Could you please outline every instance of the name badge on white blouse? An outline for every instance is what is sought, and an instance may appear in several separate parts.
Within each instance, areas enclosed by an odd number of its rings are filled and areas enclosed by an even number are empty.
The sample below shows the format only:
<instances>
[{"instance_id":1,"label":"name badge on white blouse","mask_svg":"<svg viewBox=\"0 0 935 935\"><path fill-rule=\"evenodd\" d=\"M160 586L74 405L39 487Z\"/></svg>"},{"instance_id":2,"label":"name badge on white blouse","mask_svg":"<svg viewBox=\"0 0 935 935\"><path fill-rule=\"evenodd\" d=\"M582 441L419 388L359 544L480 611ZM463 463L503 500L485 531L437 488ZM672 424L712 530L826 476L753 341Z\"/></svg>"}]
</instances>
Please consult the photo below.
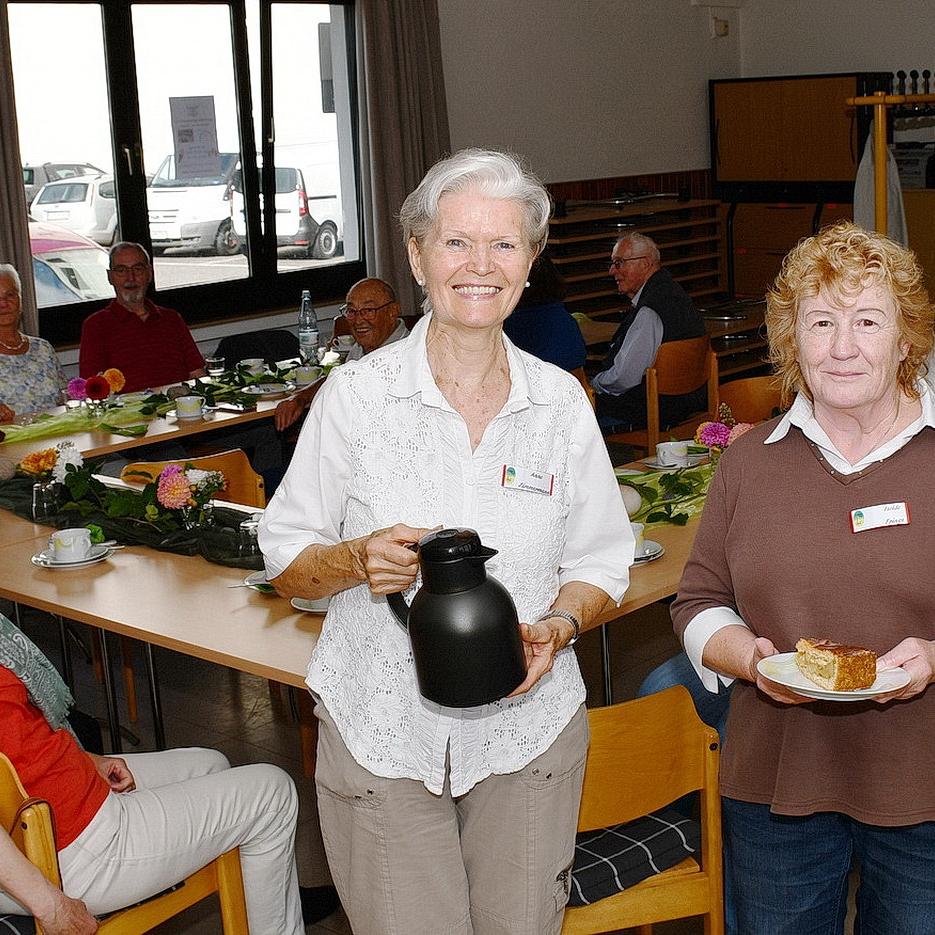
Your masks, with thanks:
<instances>
[{"instance_id":1,"label":"name badge on white blouse","mask_svg":"<svg viewBox=\"0 0 935 935\"><path fill-rule=\"evenodd\" d=\"M554 474L504 464L502 469L501 486L543 494L548 496L552 496L554 485Z\"/></svg>"},{"instance_id":2,"label":"name badge on white blouse","mask_svg":"<svg viewBox=\"0 0 935 935\"><path fill-rule=\"evenodd\" d=\"M907 525L911 522L907 502L897 502L893 503L873 505L850 511L850 520L852 532L857 533L888 526Z\"/></svg>"}]
</instances>

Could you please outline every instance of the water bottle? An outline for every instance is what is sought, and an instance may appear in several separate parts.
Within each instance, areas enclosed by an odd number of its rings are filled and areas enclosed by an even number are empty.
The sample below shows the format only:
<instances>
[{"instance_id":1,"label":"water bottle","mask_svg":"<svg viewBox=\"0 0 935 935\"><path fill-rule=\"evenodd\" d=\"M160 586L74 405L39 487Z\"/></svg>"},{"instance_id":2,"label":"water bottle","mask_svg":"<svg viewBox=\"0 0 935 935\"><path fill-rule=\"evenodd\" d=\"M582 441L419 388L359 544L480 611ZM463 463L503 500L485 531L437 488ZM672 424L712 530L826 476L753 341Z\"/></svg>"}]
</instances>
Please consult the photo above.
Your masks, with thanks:
<instances>
[{"instance_id":1,"label":"water bottle","mask_svg":"<svg viewBox=\"0 0 935 935\"><path fill-rule=\"evenodd\" d=\"M319 335L316 312L312 304L310 290L303 290L298 317L298 337L301 354L306 361L317 364L317 352L319 341Z\"/></svg>"}]
</instances>

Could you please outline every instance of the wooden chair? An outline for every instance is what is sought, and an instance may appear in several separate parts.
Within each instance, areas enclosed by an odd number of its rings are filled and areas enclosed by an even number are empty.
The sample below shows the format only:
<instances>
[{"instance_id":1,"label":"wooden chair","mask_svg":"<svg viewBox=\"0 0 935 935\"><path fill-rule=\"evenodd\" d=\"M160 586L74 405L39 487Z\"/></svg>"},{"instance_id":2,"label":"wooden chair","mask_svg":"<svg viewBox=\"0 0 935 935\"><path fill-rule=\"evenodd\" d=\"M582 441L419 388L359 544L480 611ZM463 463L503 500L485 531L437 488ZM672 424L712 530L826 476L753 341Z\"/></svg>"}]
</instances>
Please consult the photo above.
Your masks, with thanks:
<instances>
[{"instance_id":1,"label":"wooden chair","mask_svg":"<svg viewBox=\"0 0 935 935\"><path fill-rule=\"evenodd\" d=\"M579 381L584 389L593 410L596 408L596 399L594 390L587 377L583 367L578 367L569 372Z\"/></svg>"},{"instance_id":2,"label":"wooden chair","mask_svg":"<svg viewBox=\"0 0 935 935\"><path fill-rule=\"evenodd\" d=\"M588 711L591 733L577 830L590 831L633 820L660 808L693 791L700 789L701 863L691 858L624 891L586 906L566 908L562 935L589 935L636 927L641 935L651 935L653 923L703 914L705 935L720 935L724 932L721 819L718 785L718 733L699 720L687 689L677 686L640 699Z\"/></svg>"},{"instance_id":3,"label":"wooden chair","mask_svg":"<svg viewBox=\"0 0 935 935\"><path fill-rule=\"evenodd\" d=\"M616 433L606 436L605 441L629 445L646 450L648 454L653 454L657 443L662 440L662 433L680 439L691 438L702 421L716 421L718 379L717 358L710 346L710 340L706 335L702 337L666 342L660 345L654 365L646 370L646 397L647 427L623 433ZM707 385L707 408L675 426L665 427L660 425L659 395L682 395Z\"/></svg>"},{"instance_id":4,"label":"wooden chair","mask_svg":"<svg viewBox=\"0 0 935 935\"><path fill-rule=\"evenodd\" d=\"M728 403L735 421L741 422L758 423L772 418L781 407L781 398L780 389L774 376L764 375L738 379L718 386L718 403Z\"/></svg>"},{"instance_id":5,"label":"wooden chair","mask_svg":"<svg viewBox=\"0 0 935 935\"><path fill-rule=\"evenodd\" d=\"M187 463L200 470L221 471L227 480L227 488L215 495L217 499L255 507L265 507L266 503L263 480L261 476L254 472L245 453L240 448L215 454L178 460L150 462L136 462L128 464L121 472L120 479L131 485L143 486L148 483L148 479L133 475L139 472L149 474L154 480L164 468L171 464L177 464L184 467Z\"/></svg>"},{"instance_id":6,"label":"wooden chair","mask_svg":"<svg viewBox=\"0 0 935 935\"><path fill-rule=\"evenodd\" d=\"M266 503L263 478L254 471L245 453L238 448L226 452L181 460L130 463L121 471L120 480L134 486L145 486L149 479L137 475L144 473L155 479L165 467L171 464L185 465L190 464L197 469L222 471L227 481L226 489L215 494L215 499L262 508ZM132 723L138 719L138 705L132 659L132 644L128 637L121 637L122 673L127 701L128 714Z\"/></svg>"},{"instance_id":7,"label":"wooden chair","mask_svg":"<svg viewBox=\"0 0 935 935\"><path fill-rule=\"evenodd\" d=\"M179 888L113 914L101 921L98 931L99 935L142 935L213 893L218 893L224 935L247 935L248 931L244 893L238 848L233 848L185 879ZM48 803L30 799L23 787L14 768L6 756L0 753L0 822L10 830L14 843L54 886L61 887L61 880L54 837L52 813ZM42 934L37 923L37 935Z\"/></svg>"}]
</instances>

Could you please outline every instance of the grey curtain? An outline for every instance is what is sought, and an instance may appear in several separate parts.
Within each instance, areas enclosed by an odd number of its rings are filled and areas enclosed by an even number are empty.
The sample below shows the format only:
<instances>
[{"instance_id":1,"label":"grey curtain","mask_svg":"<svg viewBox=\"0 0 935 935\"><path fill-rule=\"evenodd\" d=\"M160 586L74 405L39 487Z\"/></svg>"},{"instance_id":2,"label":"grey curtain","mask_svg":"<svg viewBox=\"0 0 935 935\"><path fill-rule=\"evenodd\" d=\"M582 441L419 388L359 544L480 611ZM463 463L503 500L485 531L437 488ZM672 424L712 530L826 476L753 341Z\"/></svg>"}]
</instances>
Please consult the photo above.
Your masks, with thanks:
<instances>
[{"instance_id":1,"label":"grey curtain","mask_svg":"<svg viewBox=\"0 0 935 935\"><path fill-rule=\"evenodd\" d=\"M357 0L358 81L361 135L361 164L363 184L364 234L371 273L390 282L396 288L404 313L416 313L423 298L411 275L397 219L402 202L434 162L449 152L450 142L440 40L437 0Z\"/></svg>"},{"instance_id":2,"label":"grey curtain","mask_svg":"<svg viewBox=\"0 0 935 935\"><path fill-rule=\"evenodd\" d=\"M0 262L11 263L18 271L22 280L22 330L30 334L38 334L38 321L27 217L27 208L22 174L15 106L10 42L9 35L7 0L0 0L0 114L4 115L0 123Z\"/></svg>"}]
</instances>

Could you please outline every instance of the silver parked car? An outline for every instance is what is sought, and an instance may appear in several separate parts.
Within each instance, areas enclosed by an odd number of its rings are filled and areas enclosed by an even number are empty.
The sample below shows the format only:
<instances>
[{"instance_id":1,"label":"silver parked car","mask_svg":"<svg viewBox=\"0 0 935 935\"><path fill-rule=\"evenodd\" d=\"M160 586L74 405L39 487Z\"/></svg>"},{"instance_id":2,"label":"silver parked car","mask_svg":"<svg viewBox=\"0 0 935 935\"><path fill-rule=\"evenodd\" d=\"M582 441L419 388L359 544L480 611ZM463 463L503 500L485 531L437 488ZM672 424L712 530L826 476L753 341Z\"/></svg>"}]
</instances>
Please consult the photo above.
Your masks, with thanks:
<instances>
[{"instance_id":1,"label":"silver parked car","mask_svg":"<svg viewBox=\"0 0 935 935\"><path fill-rule=\"evenodd\" d=\"M115 239L117 220L114 178L109 175L85 176L48 183L40 189L30 208L30 214L36 220L50 222L72 230L105 246L111 245Z\"/></svg>"},{"instance_id":2,"label":"silver parked car","mask_svg":"<svg viewBox=\"0 0 935 935\"><path fill-rule=\"evenodd\" d=\"M87 175L103 175L103 170L87 163L57 163L47 162L35 166L27 165L23 166L22 171L27 204L30 204L41 187L49 182Z\"/></svg>"}]
</instances>

